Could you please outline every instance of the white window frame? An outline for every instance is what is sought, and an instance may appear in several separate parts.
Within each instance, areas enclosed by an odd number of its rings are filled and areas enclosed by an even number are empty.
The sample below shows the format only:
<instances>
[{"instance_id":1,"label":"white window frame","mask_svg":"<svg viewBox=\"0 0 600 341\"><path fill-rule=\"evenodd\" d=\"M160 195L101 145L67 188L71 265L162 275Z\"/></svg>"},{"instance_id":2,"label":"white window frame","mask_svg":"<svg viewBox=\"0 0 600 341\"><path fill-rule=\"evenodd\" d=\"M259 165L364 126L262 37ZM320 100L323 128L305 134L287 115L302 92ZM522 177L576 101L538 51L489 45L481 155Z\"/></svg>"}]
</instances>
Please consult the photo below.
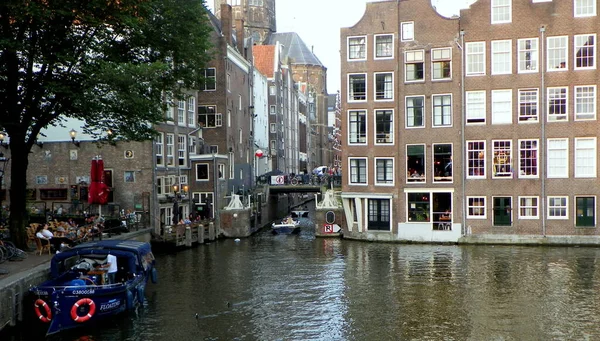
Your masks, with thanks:
<instances>
[{"instance_id":1,"label":"white window frame","mask_svg":"<svg viewBox=\"0 0 600 341\"><path fill-rule=\"evenodd\" d=\"M404 60L404 78L406 83L424 82L425 78L425 50L411 50L409 51L405 51ZM420 63L423 75L419 78L409 79L408 74L408 65L417 65Z\"/></svg>"},{"instance_id":2,"label":"white window frame","mask_svg":"<svg viewBox=\"0 0 600 341\"><path fill-rule=\"evenodd\" d=\"M452 93L447 93L445 94L436 94L431 96L432 114L432 127L452 127L453 123L453 109L452 111L453 102ZM441 99L441 105L435 103L439 99ZM449 103L444 102L447 99L449 99ZM446 122L444 118L447 118L447 122Z\"/></svg>"},{"instance_id":3,"label":"white window frame","mask_svg":"<svg viewBox=\"0 0 600 341\"><path fill-rule=\"evenodd\" d=\"M549 138L547 141L547 158L546 162L547 168L547 178L568 178L569 174L569 138Z\"/></svg>"},{"instance_id":4,"label":"white window frame","mask_svg":"<svg viewBox=\"0 0 600 341\"><path fill-rule=\"evenodd\" d=\"M574 6L573 4L574 12L574 17L588 17L595 16L597 15L596 0L574 0ZM583 10L587 8L589 8L589 10L585 11Z\"/></svg>"},{"instance_id":5,"label":"white window frame","mask_svg":"<svg viewBox=\"0 0 600 341\"><path fill-rule=\"evenodd\" d=\"M185 108L186 101L184 100L178 100L177 117L177 121L179 126L185 126L186 123L185 114L186 113Z\"/></svg>"},{"instance_id":6,"label":"white window frame","mask_svg":"<svg viewBox=\"0 0 600 341\"><path fill-rule=\"evenodd\" d=\"M216 68L207 68L203 70L204 77L208 80L212 78L212 82L205 81L200 87L200 90L205 91L216 91ZM209 70L212 70L212 75L209 75Z\"/></svg>"},{"instance_id":7,"label":"white window frame","mask_svg":"<svg viewBox=\"0 0 600 341\"><path fill-rule=\"evenodd\" d=\"M585 70L596 69L596 65L597 43L596 34L583 34L579 35L575 35L573 40L574 44L573 60L574 70ZM592 55L590 59L588 56L580 57L578 55L579 52L578 49L586 49L591 52ZM591 65L583 66L578 66L578 61L580 60L590 62L591 60ZM584 38L588 43L591 36L593 41L592 45L588 45L583 43Z\"/></svg>"},{"instance_id":8,"label":"white window frame","mask_svg":"<svg viewBox=\"0 0 600 341\"><path fill-rule=\"evenodd\" d=\"M586 137L584 138L574 138L574 178L597 178L597 146L596 137ZM585 168L589 171L584 171Z\"/></svg>"},{"instance_id":9,"label":"white window frame","mask_svg":"<svg viewBox=\"0 0 600 341\"><path fill-rule=\"evenodd\" d=\"M375 171L374 178L374 182L375 186L384 186L393 187L395 184L395 165L394 158L386 157L388 158L380 157L375 157L374 160ZM382 161L391 162L391 167L386 163L385 169L386 177L386 181L381 181L378 179L379 173L379 168L378 161ZM387 175L390 175L389 180ZM391 170L387 169L391 168Z\"/></svg>"},{"instance_id":10,"label":"white window frame","mask_svg":"<svg viewBox=\"0 0 600 341\"><path fill-rule=\"evenodd\" d=\"M164 151L164 133L160 132L156 135L155 144L156 162L158 166L164 166L165 162Z\"/></svg>"},{"instance_id":11,"label":"white window frame","mask_svg":"<svg viewBox=\"0 0 600 341\"><path fill-rule=\"evenodd\" d=\"M512 0L491 0L491 6L490 4L491 12L490 11L491 19L491 24L496 24L511 23L512 19ZM507 16L509 18L504 18Z\"/></svg>"},{"instance_id":12,"label":"white window frame","mask_svg":"<svg viewBox=\"0 0 600 341\"><path fill-rule=\"evenodd\" d=\"M486 124L486 90L480 90L478 91L466 91L465 96L466 122L467 125Z\"/></svg>"},{"instance_id":13,"label":"white window frame","mask_svg":"<svg viewBox=\"0 0 600 341\"><path fill-rule=\"evenodd\" d=\"M368 85L367 78L368 78L366 73L353 73L347 75L348 87L348 102L366 102L368 97ZM361 96L361 92L354 93L352 84L354 79L360 80L360 77L364 77L364 87L365 89Z\"/></svg>"},{"instance_id":14,"label":"white window frame","mask_svg":"<svg viewBox=\"0 0 600 341\"><path fill-rule=\"evenodd\" d=\"M409 129L413 129L424 128L426 125L426 123L425 96L421 95L417 95L413 96L405 96L405 128ZM411 98L421 98L423 104L421 108L422 108L422 124L420 125L415 125L414 123L414 119L415 117L413 113L412 120L413 124L409 126L409 99L413 99ZM412 106L411 108L415 108L417 107Z\"/></svg>"},{"instance_id":15,"label":"white window frame","mask_svg":"<svg viewBox=\"0 0 600 341\"><path fill-rule=\"evenodd\" d=\"M413 41L414 39L414 24L413 20L408 22L401 22L401 41Z\"/></svg>"},{"instance_id":16,"label":"white window frame","mask_svg":"<svg viewBox=\"0 0 600 341\"><path fill-rule=\"evenodd\" d=\"M491 140L492 156L492 161L491 159L492 166L492 170L491 174L493 179L513 179L513 162L514 160L512 152L512 140L508 139L503 140Z\"/></svg>"},{"instance_id":17,"label":"white window frame","mask_svg":"<svg viewBox=\"0 0 600 341\"><path fill-rule=\"evenodd\" d=\"M518 177L522 179L526 179L539 178L540 174L540 166L539 162L540 156L539 144L539 140L535 139L518 139ZM528 174L520 169L524 168L533 168L533 166L526 164L525 160L535 160L535 174ZM526 157L522 156L529 151L535 151L535 157L533 158L530 156ZM533 146L530 148L524 148L523 144L527 144L529 146Z\"/></svg>"},{"instance_id":18,"label":"white window frame","mask_svg":"<svg viewBox=\"0 0 600 341\"><path fill-rule=\"evenodd\" d=\"M174 134L170 133L169 132L166 136L165 147L166 145L166 167L170 166L172 167L176 166L175 159L175 150Z\"/></svg>"},{"instance_id":19,"label":"white window frame","mask_svg":"<svg viewBox=\"0 0 600 341\"><path fill-rule=\"evenodd\" d=\"M539 219L539 196L518 196L518 203L519 204L518 211L518 219L526 220L529 219Z\"/></svg>"},{"instance_id":20,"label":"white window frame","mask_svg":"<svg viewBox=\"0 0 600 341\"><path fill-rule=\"evenodd\" d=\"M491 75L503 75L512 73L512 40L495 40L491 42Z\"/></svg>"},{"instance_id":21,"label":"white window frame","mask_svg":"<svg viewBox=\"0 0 600 341\"><path fill-rule=\"evenodd\" d=\"M466 76L478 76L486 74L486 41L482 42L470 42L465 44L466 56Z\"/></svg>"},{"instance_id":22,"label":"white window frame","mask_svg":"<svg viewBox=\"0 0 600 341\"><path fill-rule=\"evenodd\" d=\"M574 86L574 120L577 121L592 120L596 120L597 103L597 96L596 85L586 85L582 86ZM583 90L588 90L591 92L583 92ZM587 109L583 112L582 109Z\"/></svg>"},{"instance_id":23,"label":"white window frame","mask_svg":"<svg viewBox=\"0 0 600 341\"><path fill-rule=\"evenodd\" d=\"M569 220L569 196L547 196L547 220ZM564 209L564 215L551 215L551 213L559 213ZM564 205L561 203L564 199ZM558 201L558 204L555 202Z\"/></svg>"},{"instance_id":24,"label":"white window frame","mask_svg":"<svg viewBox=\"0 0 600 341\"><path fill-rule=\"evenodd\" d=\"M547 108L548 122L567 122L569 119L569 91L568 87L548 87L547 90ZM555 105L558 107L564 107L565 112L558 114L552 114L551 109L553 105ZM564 101L564 105L560 105L553 104L552 100L559 100Z\"/></svg>"},{"instance_id":25,"label":"white window frame","mask_svg":"<svg viewBox=\"0 0 600 341\"><path fill-rule=\"evenodd\" d=\"M487 220L487 201L485 196L467 196L466 200L467 208L467 219L482 220ZM472 205L472 202L475 202L475 200L478 202L483 202L483 206L478 206ZM476 210L480 210L484 210L482 215L476 214L472 214Z\"/></svg>"},{"instance_id":26,"label":"white window frame","mask_svg":"<svg viewBox=\"0 0 600 341\"><path fill-rule=\"evenodd\" d=\"M535 123L539 122L539 89L535 88L531 88L527 89L518 89L518 119L519 123ZM527 109L532 109L529 113Z\"/></svg>"},{"instance_id":27,"label":"white window frame","mask_svg":"<svg viewBox=\"0 0 600 341\"><path fill-rule=\"evenodd\" d=\"M467 156L467 163L466 167L467 171L467 179L486 179L487 168L486 141L484 140L466 140ZM483 174L471 175L471 168L474 170L479 169L483 171ZM476 159L478 164L482 160L483 166L471 167L472 162L474 164ZM470 147L475 144L482 145L482 149L478 148L477 149Z\"/></svg>"},{"instance_id":28,"label":"white window frame","mask_svg":"<svg viewBox=\"0 0 600 341\"><path fill-rule=\"evenodd\" d=\"M517 43L518 55L518 73L534 73L538 72L539 66L539 42L538 38L526 38L522 39L518 39ZM529 41L530 45L526 46Z\"/></svg>"},{"instance_id":29,"label":"white window frame","mask_svg":"<svg viewBox=\"0 0 600 341\"><path fill-rule=\"evenodd\" d=\"M200 182L206 182L210 181L210 165L207 163L196 163L195 166L195 181ZM199 176L198 167L200 166L205 166L207 171L206 174L206 178L200 178Z\"/></svg>"},{"instance_id":30,"label":"white window frame","mask_svg":"<svg viewBox=\"0 0 600 341\"><path fill-rule=\"evenodd\" d=\"M568 71L569 69L568 61L569 61L568 49L569 41L568 36L553 36L551 37L547 37L546 47L546 51L547 59L546 58L547 71L552 72ZM563 67L561 60L565 59L564 60L564 65Z\"/></svg>"},{"instance_id":31,"label":"white window frame","mask_svg":"<svg viewBox=\"0 0 600 341\"><path fill-rule=\"evenodd\" d=\"M386 101L394 101L394 72L375 72L373 78L374 100L379 102ZM379 97L377 89L378 81L378 76L384 76L385 78L383 82L384 87L383 94L383 98L377 98ZM387 77L387 76L389 76L389 82Z\"/></svg>"},{"instance_id":32,"label":"white window frame","mask_svg":"<svg viewBox=\"0 0 600 341\"><path fill-rule=\"evenodd\" d=\"M448 80L452 79L452 47L447 47L445 48L437 48L431 50L431 77L432 81ZM441 77L436 77L436 65L442 63L448 63L449 67L449 73L448 77L439 76ZM443 66L441 69L443 70Z\"/></svg>"},{"instance_id":33,"label":"white window frame","mask_svg":"<svg viewBox=\"0 0 600 341\"><path fill-rule=\"evenodd\" d=\"M492 90L491 95L491 124L513 124L512 99L512 89L502 89L500 90Z\"/></svg>"},{"instance_id":34,"label":"white window frame","mask_svg":"<svg viewBox=\"0 0 600 341\"><path fill-rule=\"evenodd\" d=\"M196 125L196 112L195 97L191 96L187 98L187 116L188 120L187 121L188 127L195 127Z\"/></svg>"},{"instance_id":35,"label":"white window frame","mask_svg":"<svg viewBox=\"0 0 600 341\"><path fill-rule=\"evenodd\" d=\"M356 110L349 110L347 114L348 114L348 145L367 145L368 129L368 120L367 111L363 109L358 109ZM358 117L362 117L364 120L364 133L359 131L358 121L359 122ZM353 115L357 114L356 115L357 120L353 120Z\"/></svg>"},{"instance_id":36,"label":"white window frame","mask_svg":"<svg viewBox=\"0 0 600 341\"><path fill-rule=\"evenodd\" d=\"M375 141L375 145L394 145L394 124L395 126L394 117L394 109L374 109L374 123ZM387 112L391 112L390 120L389 125L390 123L390 130L389 134L386 134L385 138L378 137L378 132L377 128L378 120L378 116L381 113L385 113Z\"/></svg>"},{"instance_id":37,"label":"white window frame","mask_svg":"<svg viewBox=\"0 0 600 341\"><path fill-rule=\"evenodd\" d=\"M185 167L187 164L187 142L186 135L178 135L177 144L177 165L180 166Z\"/></svg>"},{"instance_id":38,"label":"white window frame","mask_svg":"<svg viewBox=\"0 0 600 341\"><path fill-rule=\"evenodd\" d=\"M348 168L349 172L348 181L348 185L355 186L368 186L368 180L369 176L368 171L368 158L364 157L348 157ZM360 167L358 168L359 174L354 175L353 171L357 168L352 165L354 161L364 161L364 182L356 182L362 179L360 175L360 170L363 169L362 165L357 165ZM355 182L354 180L356 176L358 177Z\"/></svg>"},{"instance_id":39,"label":"white window frame","mask_svg":"<svg viewBox=\"0 0 600 341\"><path fill-rule=\"evenodd\" d=\"M392 34L376 34L378 35L374 35L375 47L373 53L374 55L374 59L380 60L385 59L393 59L394 57L394 35ZM378 48L379 46L383 46L386 47L381 49L383 50L387 50L388 48L387 43L381 43L377 41L382 38L386 38L388 37L392 38L391 39L391 46L389 46L389 54L383 54L382 56L378 56L378 52L379 52Z\"/></svg>"},{"instance_id":40,"label":"white window frame","mask_svg":"<svg viewBox=\"0 0 600 341\"><path fill-rule=\"evenodd\" d=\"M347 59L348 62L357 61L362 61L366 60L367 52L367 35L363 36L355 36L347 37L347 52L348 50ZM353 51L354 47L358 50Z\"/></svg>"}]
</instances>

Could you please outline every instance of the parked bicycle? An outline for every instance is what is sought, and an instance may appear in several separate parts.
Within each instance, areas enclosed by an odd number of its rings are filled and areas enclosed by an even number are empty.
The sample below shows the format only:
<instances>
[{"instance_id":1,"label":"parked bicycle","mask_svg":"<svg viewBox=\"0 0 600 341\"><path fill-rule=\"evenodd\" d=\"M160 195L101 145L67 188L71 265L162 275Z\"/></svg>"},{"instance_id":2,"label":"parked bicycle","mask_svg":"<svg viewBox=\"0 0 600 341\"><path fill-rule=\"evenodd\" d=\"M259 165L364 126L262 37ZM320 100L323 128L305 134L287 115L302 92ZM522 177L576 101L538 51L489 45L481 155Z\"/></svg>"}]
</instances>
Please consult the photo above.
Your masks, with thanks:
<instances>
[{"instance_id":1,"label":"parked bicycle","mask_svg":"<svg viewBox=\"0 0 600 341\"><path fill-rule=\"evenodd\" d=\"M12 261L23 260L27 258L28 254L24 251L16 247L12 242L8 241L0 240L0 264L8 260Z\"/></svg>"}]
</instances>

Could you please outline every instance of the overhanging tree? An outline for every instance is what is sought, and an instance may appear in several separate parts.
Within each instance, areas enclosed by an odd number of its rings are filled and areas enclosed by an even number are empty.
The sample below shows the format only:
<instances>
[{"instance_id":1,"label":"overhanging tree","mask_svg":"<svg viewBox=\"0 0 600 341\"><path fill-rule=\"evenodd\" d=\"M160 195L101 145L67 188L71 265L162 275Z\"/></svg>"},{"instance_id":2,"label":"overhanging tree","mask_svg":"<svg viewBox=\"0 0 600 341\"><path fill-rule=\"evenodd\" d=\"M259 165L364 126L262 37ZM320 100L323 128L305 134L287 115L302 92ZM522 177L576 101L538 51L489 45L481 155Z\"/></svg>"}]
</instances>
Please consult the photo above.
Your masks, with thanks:
<instances>
[{"instance_id":1,"label":"overhanging tree","mask_svg":"<svg viewBox=\"0 0 600 341\"><path fill-rule=\"evenodd\" d=\"M1 0L0 5L0 131L5 131L10 138L11 170L10 211L10 232L18 246L24 247L26 243L25 227L27 223L26 198L28 155L42 128L61 125L68 119L79 119L85 121L84 132L98 138L110 129L113 137L131 141L146 140L154 136L154 124L164 121L165 96L179 98L185 89L197 89L203 80L203 69L210 56L208 13L203 0Z\"/></svg>"}]
</instances>

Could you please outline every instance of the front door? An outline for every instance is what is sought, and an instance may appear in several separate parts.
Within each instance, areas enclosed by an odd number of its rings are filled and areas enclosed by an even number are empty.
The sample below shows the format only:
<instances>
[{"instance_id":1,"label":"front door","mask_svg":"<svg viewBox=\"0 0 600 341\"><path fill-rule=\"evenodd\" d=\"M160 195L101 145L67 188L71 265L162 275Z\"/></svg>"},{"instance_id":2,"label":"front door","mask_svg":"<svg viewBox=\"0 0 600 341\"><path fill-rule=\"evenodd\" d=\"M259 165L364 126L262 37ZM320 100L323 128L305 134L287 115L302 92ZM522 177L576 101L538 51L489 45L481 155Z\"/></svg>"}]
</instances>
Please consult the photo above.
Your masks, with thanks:
<instances>
[{"instance_id":1,"label":"front door","mask_svg":"<svg viewBox=\"0 0 600 341\"><path fill-rule=\"evenodd\" d=\"M368 204L369 209L368 216L368 230L379 230L390 231L390 199L369 199Z\"/></svg>"},{"instance_id":2,"label":"front door","mask_svg":"<svg viewBox=\"0 0 600 341\"><path fill-rule=\"evenodd\" d=\"M512 197L495 197L493 200L494 207L493 208L494 215L493 220L493 226L511 226L512 208Z\"/></svg>"},{"instance_id":3,"label":"front door","mask_svg":"<svg viewBox=\"0 0 600 341\"><path fill-rule=\"evenodd\" d=\"M581 227L591 227L595 226L595 197L576 197L576 226Z\"/></svg>"}]
</instances>

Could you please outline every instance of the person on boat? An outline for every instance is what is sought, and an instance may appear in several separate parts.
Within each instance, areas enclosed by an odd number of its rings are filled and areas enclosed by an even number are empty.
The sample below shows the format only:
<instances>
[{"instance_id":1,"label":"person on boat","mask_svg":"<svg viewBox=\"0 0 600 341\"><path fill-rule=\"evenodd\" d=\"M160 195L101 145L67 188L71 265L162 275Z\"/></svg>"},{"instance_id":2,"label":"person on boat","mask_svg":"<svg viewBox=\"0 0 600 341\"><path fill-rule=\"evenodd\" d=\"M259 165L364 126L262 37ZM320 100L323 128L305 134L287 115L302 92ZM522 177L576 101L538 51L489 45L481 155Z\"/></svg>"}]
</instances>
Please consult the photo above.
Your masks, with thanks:
<instances>
[{"instance_id":1,"label":"person on boat","mask_svg":"<svg viewBox=\"0 0 600 341\"><path fill-rule=\"evenodd\" d=\"M108 268L107 274L108 284L112 284L116 283L116 273L118 269L116 256L112 255L113 254L108 254L107 259L107 263L106 265Z\"/></svg>"}]
</instances>

